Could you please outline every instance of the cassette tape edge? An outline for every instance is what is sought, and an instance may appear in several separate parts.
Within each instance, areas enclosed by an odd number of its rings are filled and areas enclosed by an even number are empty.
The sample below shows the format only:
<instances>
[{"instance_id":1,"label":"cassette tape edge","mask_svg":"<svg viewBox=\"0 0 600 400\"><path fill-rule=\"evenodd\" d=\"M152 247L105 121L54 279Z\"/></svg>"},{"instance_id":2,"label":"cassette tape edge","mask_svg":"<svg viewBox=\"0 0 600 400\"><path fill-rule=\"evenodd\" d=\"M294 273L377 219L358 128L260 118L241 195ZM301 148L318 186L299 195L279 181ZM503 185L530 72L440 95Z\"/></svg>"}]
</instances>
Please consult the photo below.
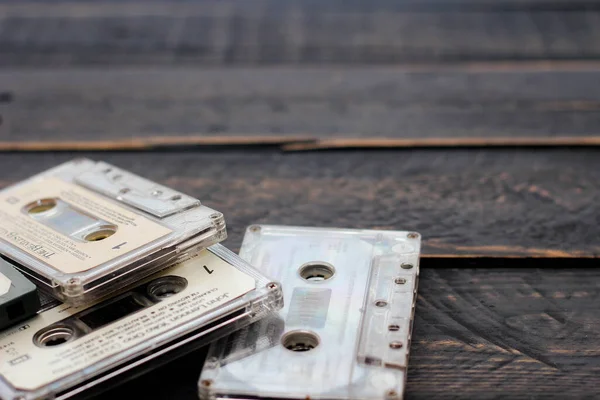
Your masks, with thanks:
<instances>
[{"instance_id":1,"label":"cassette tape edge","mask_svg":"<svg viewBox=\"0 0 600 400\"><path fill-rule=\"evenodd\" d=\"M263 272L286 265L287 256L278 259L277 252L299 251L296 245L286 246L294 241L295 231L302 230L302 238L331 234L339 239L354 234L377 242L379 238L394 237L398 239L379 249L383 254L371 256L368 290L362 297L362 301L352 306L366 311L360 313L360 330L353 334L354 339L345 349L354 351L353 378L337 387L330 382L306 380L306 375L295 373L289 376L289 382L300 381L299 385L285 384L279 380L284 374L277 370L294 368L284 366L299 360L307 354L336 354L334 349L321 349L322 353L301 352L286 356L288 350L283 350L286 334L283 330L279 336L271 337L272 347L249 347L245 340L237 341L241 337L251 336L246 332L251 328L245 328L243 333L236 333L212 345L198 384L200 399L237 398L268 399L275 398L298 399L397 399L402 398L405 387L418 281L420 245L420 234L413 232L291 227L252 225L248 229L239 254ZM280 314L288 323L287 331L299 329L296 322L288 320L294 314L293 320L297 321L296 313L292 311L296 289L303 289L304 283L294 284L280 277L284 286L286 307ZM273 241L271 251L267 251L268 245L259 241L263 233L281 240L281 244ZM310 368L321 371L324 363L335 363L334 355L327 355ZM285 276L293 276L293 282L302 282L300 264ZM341 239L328 242L329 251L341 251L337 242L345 242ZM325 334L326 342L331 343L331 338L326 337L336 329L347 329L346 324L333 324L338 327ZM322 387L323 391L302 389L302 381L306 387ZM314 277L322 280L324 270L310 270L321 275ZM257 375L250 372L259 365L262 373ZM263 330L259 343L269 337ZM337 290L331 299L345 295ZM340 259L329 260L318 257L335 265ZM262 377L270 373L276 374L268 380ZM313 346L317 349L320 344L317 340ZM349 240L345 252L353 243ZM311 329L320 335L324 331ZM318 237L311 246L317 246ZM303 291L303 297L307 300L307 293ZM260 321L251 326L262 325ZM335 316L328 319L335 322ZM366 376L370 384L365 384ZM325 255L327 251L316 254ZM297 366L299 372L303 367Z\"/></svg>"}]
</instances>

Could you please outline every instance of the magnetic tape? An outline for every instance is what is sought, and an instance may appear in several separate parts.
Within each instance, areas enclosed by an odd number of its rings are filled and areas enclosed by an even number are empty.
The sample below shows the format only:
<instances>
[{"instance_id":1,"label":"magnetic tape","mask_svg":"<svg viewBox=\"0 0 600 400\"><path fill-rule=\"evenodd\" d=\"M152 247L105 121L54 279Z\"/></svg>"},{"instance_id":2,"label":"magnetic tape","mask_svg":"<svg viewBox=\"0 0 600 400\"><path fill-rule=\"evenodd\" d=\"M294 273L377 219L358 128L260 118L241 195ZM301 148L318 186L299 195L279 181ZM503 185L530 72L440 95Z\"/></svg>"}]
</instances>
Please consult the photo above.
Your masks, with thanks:
<instances>
[{"instance_id":1,"label":"magnetic tape","mask_svg":"<svg viewBox=\"0 0 600 400\"><path fill-rule=\"evenodd\" d=\"M36 314L40 307L40 302L35 285L34 285L14 268L9 262L0 258L0 330L1 330L20 321Z\"/></svg>"}]
</instances>

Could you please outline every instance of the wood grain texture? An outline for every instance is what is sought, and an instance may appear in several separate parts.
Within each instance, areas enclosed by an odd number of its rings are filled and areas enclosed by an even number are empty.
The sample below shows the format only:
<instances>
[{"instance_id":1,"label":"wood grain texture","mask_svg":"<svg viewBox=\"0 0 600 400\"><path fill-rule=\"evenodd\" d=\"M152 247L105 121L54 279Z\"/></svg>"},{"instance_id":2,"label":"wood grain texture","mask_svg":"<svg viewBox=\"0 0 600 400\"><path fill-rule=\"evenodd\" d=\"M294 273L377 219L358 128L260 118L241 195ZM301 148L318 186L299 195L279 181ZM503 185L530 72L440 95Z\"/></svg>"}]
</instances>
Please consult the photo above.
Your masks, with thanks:
<instances>
[{"instance_id":1,"label":"wood grain texture","mask_svg":"<svg viewBox=\"0 0 600 400\"><path fill-rule=\"evenodd\" d=\"M55 66L113 64L179 64L183 63L217 65L248 64L321 64L326 63L373 64L486 60L595 59L600 55L600 10L590 2L572 2L506 1L496 4L491 1L466 1L398 2L390 0L371 2L322 1L223 0L195 2L161 1L147 2L92 2L28 3L12 2L0 4L0 66L51 65Z\"/></svg>"},{"instance_id":2,"label":"wood grain texture","mask_svg":"<svg viewBox=\"0 0 600 400\"><path fill-rule=\"evenodd\" d=\"M341 149L389 149L460 148L502 148L513 147L521 149L529 148L580 147L591 148L600 146L600 136L577 136L573 137L493 137L471 138L467 137L443 138L402 139L396 138L342 138L309 140L281 143L280 148L285 151L307 151ZM28 151L32 143L24 143L0 142L0 149L7 148L12 148L23 151Z\"/></svg>"},{"instance_id":3,"label":"wood grain texture","mask_svg":"<svg viewBox=\"0 0 600 400\"><path fill-rule=\"evenodd\" d=\"M230 237L227 242L233 250L239 246L245 226L256 223L415 230L424 236L424 255L431 257L534 257L568 258L600 256L600 217L597 210L600 198L597 182L600 177L600 159L598 150L579 149L532 152L515 150L447 151L442 150L303 153L284 154L267 150L148 153L71 153L1 154L0 161L4 186L76 156L86 156L107 161L200 198L206 204L223 212L226 216Z\"/></svg>"},{"instance_id":4,"label":"wood grain texture","mask_svg":"<svg viewBox=\"0 0 600 400\"><path fill-rule=\"evenodd\" d=\"M102 159L195 196L226 215L230 238L223 244L237 251L246 225L260 223L414 230L424 235L424 247L407 394L412 399L453 398L489 399L596 398L600 396L600 321L598 317L600 237L600 150L600 88L600 2L588 0L250 0L60 1L0 0L0 188L76 156ZM199 350L97 398L122 398L124 393L150 399L193 399L205 351ZM300 151L388 146L389 150L304 152ZM576 148L492 148L488 147L525 146L588 146Z\"/></svg>"},{"instance_id":5,"label":"wood grain texture","mask_svg":"<svg viewBox=\"0 0 600 400\"><path fill-rule=\"evenodd\" d=\"M457 264L455 269L423 269L416 318L409 389L409 394L423 398L455 397L458 393L460 398L579 398L597 396L598 372L600 368L600 354L588 341L590 337L596 337L599 327L597 311L592 305L600 293L597 284L600 276L598 270L564 269L463 269ZM507 260L506 267L512 267Z\"/></svg>"},{"instance_id":6,"label":"wood grain texture","mask_svg":"<svg viewBox=\"0 0 600 400\"><path fill-rule=\"evenodd\" d=\"M215 149L227 150L238 149L246 146L272 148L287 152L295 152L324 150L357 149L369 150L376 149L474 149L513 148L537 150L547 148L585 148L589 149L600 147L600 136L544 137L495 137L471 138L467 137L408 139L386 138L347 138L325 139L297 136L280 135L276 136L258 136L254 135L238 136L194 136L164 136L132 137L128 139L104 140L72 140L16 141L0 141L0 152L95 151L144 151L149 152L172 151L183 151Z\"/></svg>"},{"instance_id":7,"label":"wood grain texture","mask_svg":"<svg viewBox=\"0 0 600 400\"><path fill-rule=\"evenodd\" d=\"M453 68L411 69L384 67L346 68L233 68L229 69L157 68L34 70L0 69L0 142L34 142L37 147L46 142L67 142L84 149L88 141L115 144L114 140L160 142L162 136L187 136L190 145L198 142L198 137L257 136L259 141L266 136L285 141L286 136L312 139L347 138L389 138L398 139L443 138L600 137L600 85L589 84L600 79L600 66L539 64L521 68L488 64Z\"/></svg>"},{"instance_id":8,"label":"wood grain texture","mask_svg":"<svg viewBox=\"0 0 600 400\"><path fill-rule=\"evenodd\" d=\"M498 399L597 398L600 372L600 352L596 343L600 330L596 302L600 294L600 271L596 269L563 268L550 270L541 262L534 268L513 269L509 260L500 268L471 268L459 260L449 261L444 265L432 260L422 260L419 293L416 311L407 389L407 399L453 398ZM123 393L135 393L142 398L167 399L195 399L197 381L204 358L204 349L190 354L102 396L97 399L108 399Z\"/></svg>"}]
</instances>

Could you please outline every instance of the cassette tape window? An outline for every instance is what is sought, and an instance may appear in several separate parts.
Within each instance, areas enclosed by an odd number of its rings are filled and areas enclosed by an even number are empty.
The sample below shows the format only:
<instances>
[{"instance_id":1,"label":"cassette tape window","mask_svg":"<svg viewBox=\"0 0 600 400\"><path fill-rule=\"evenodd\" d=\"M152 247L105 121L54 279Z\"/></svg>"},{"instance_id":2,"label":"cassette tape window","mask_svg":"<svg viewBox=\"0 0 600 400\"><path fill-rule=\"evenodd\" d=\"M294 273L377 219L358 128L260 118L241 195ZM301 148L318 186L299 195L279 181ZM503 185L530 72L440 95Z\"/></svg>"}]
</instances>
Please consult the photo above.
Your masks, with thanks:
<instances>
[{"instance_id":1,"label":"cassette tape window","mask_svg":"<svg viewBox=\"0 0 600 400\"><path fill-rule=\"evenodd\" d=\"M284 290L285 306L278 316L261 321L212 345L199 382L199 392L202 399L228 398L347 399L400 399L404 391L419 270L420 236L412 232L330 229L272 226L251 226L246 233L240 255L263 272L281 281Z\"/></svg>"}]
</instances>

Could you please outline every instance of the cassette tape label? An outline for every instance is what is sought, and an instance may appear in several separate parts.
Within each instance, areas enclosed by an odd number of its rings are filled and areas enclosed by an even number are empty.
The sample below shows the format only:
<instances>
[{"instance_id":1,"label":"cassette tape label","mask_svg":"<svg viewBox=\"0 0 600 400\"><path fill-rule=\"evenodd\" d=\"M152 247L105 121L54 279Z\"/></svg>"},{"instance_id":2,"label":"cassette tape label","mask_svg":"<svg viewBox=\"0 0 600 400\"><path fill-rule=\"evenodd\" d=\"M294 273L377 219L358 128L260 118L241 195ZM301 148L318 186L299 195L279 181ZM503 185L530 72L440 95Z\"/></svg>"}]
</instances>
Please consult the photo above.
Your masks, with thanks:
<instances>
[{"instance_id":1,"label":"cassette tape label","mask_svg":"<svg viewBox=\"0 0 600 400\"><path fill-rule=\"evenodd\" d=\"M123 254L169 234L172 230L110 202L79 186L56 178L49 177L19 186L0 192L0 239L26 252L55 269L64 273L75 273L86 271Z\"/></svg>"},{"instance_id":2,"label":"cassette tape label","mask_svg":"<svg viewBox=\"0 0 600 400\"><path fill-rule=\"evenodd\" d=\"M98 361L129 349L138 344L167 334L177 327L191 322L201 315L240 297L255 289L255 279L205 249L198 257L168 269L148 279L139 287L91 307L74 307L62 304L0 334L0 375L14 387L23 390L36 390L70 374L75 373ZM185 290L177 291L178 285L185 285ZM31 333L26 335L20 334L24 329ZM176 267L177 277L171 273Z\"/></svg>"}]
</instances>

